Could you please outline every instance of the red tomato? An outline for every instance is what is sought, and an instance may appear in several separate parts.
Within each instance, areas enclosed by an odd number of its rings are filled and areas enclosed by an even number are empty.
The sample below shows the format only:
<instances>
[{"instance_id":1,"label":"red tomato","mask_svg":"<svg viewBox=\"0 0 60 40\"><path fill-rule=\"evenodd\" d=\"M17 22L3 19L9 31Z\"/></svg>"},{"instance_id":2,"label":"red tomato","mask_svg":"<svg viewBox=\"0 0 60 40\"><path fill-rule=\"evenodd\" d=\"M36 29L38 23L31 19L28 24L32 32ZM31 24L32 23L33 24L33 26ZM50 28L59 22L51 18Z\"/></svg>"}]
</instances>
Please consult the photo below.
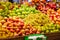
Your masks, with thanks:
<instances>
[{"instance_id":1,"label":"red tomato","mask_svg":"<svg viewBox=\"0 0 60 40\"><path fill-rule=\"evenodd\" d=\"M60 17L60 15L56 15L56 18L59 19Z\"/></svg>"}]
</instances>

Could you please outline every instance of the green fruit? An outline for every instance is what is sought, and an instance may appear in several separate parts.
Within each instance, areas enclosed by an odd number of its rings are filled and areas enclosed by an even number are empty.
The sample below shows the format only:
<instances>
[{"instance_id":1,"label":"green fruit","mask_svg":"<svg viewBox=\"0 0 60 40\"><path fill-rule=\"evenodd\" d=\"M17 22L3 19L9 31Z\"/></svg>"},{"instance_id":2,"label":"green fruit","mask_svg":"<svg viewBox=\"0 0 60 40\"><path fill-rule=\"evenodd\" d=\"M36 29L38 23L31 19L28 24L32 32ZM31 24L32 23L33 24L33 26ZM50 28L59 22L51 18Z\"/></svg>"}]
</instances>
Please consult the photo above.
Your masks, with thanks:
<instances>
[{"instance_id":1,"label":"green fruit","mask_svg":"<svg viewBox=\"0 0 60 40\"><path fill-rule=\"evenodd\" d=\"M49 30L46 30L46 33L49 33Z\"/></svg>"}]
</instances>

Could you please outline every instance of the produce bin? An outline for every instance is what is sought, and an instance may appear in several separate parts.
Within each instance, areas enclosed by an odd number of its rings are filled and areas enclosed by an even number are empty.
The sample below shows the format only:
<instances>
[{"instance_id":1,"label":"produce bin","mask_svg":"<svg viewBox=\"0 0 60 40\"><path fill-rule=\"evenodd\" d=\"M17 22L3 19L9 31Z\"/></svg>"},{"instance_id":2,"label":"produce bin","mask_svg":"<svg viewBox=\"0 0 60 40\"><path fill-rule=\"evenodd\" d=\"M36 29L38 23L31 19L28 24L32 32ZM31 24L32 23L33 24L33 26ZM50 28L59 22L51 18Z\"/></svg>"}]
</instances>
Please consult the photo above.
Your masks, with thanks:
<instances>
[{"instance_id":1,"label":"produce bin","mask_svg":"<svg viewBox=\"0 0 60 40\"><path fill-rule=\"evenodd\" d=\"M43 35L46 35L47 36L47 40L60 40L60 32L55 32L57 33L48 33ZM11 38L1 39L0 40L24 40L24 37L15 37Z\"/></svg>"}]
</instances>

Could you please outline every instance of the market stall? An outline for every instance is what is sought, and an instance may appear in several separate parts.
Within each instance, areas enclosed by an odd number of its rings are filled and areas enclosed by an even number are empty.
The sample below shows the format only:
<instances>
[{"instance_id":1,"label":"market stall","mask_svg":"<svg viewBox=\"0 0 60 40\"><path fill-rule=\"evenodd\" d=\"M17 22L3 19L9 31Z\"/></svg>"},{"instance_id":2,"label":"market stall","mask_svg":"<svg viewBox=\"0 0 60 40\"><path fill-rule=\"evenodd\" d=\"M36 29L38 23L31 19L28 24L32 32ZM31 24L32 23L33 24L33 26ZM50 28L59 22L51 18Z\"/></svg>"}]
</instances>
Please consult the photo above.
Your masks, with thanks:
<instances>
[{"instance_id":1,"label":"market stall","mask_svg":"<svg viewBox=\"0 0 60 40\"><path fill-rule=\"evenodd\" d=\"M20 4L15 2L11 3L12 2L0 2L0 40L60 40L60 7L57 7L56 3L57 4L56 2L43 0L42 1L38 0L34 0L28 1L26 0L22 1L24 0L20 0Z\"/></svg>"}]
</instances>

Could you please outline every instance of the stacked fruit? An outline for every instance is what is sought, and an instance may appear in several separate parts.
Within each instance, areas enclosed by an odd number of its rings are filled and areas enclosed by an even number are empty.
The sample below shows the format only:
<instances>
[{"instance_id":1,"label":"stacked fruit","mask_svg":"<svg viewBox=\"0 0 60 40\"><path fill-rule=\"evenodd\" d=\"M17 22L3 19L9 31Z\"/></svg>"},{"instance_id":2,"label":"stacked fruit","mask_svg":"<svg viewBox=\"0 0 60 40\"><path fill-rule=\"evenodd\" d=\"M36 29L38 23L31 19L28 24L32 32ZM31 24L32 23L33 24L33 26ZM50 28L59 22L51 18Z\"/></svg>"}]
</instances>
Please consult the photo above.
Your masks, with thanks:
<instances>
[{"instance_id":1,"label":"stacked fruit","mask_svg":"<svg viewBox=\"0 0 60 40\"><path fill-rule=\"evenodd\" d=\"M41 12L37 14L30 14L24 19L26 23L26 24L37 25L41 25L39 26L43 25L43 26L48 23L50 23L49 18L47 15L43 14Z\"/></svg>"},{"instance_id":2,"label":"stacked fruit","mask_svg":"<svg viewBox=\"0 0 60 40\"><path fill-rule=\"evenodd\" d=\"M19 9L18 6L14 6L16 7L12 9L14 10L9 10L9 15L7 16L19 16L21 18L25 18L28 14L33 13L33 14L38 13L40 12L34 8L36 7L30 7L26 5L21 5L21 7Z\"/></svg>"},{"instance_id":3,"label":"stacked fruit","mask_svg":"<svg viewBox=\"0 0 60 40\"><path fill-rule=\"evenodd\" d=\"M11 4L13 3L7 2L0 2L0 16L7 17L8 17L9 13L10 12L8 11L13 9L15 5L19 7L21 7L15 3Z\"/></svg>"},{"instance_id":4,"label":"stacked fruit","mask_svg":"<svg viewBox=\"0 0 60 40\"><path fill-rule=\"evenodd\" d=\"M58 15L58 13L52 9L50 9L47 11L47 15L49 15L50 19L54 21L56 20L56 15Z\"/></svg>"},{"instance_id":5,"label":"stacked fruit","mask_svg":"<svg viewBox=\"0 0 60 40\"><path fill-rule=\"evenodd\" d=\"M23 28L24 24L23 20L18 18L19 17L12 17L14 18L10 17L8 18L4 18L4 19L0 21L0 34L1 32L0 37L2 35L2 37L6 37L10 36L10 33L12 37L13 36L17 35L18 31L19 33L22 28ZM3 35L7 34L6 35L6 36ZM6 33L3 32L8 32ZM3 33L4 34L2 34L2 33Z\"/></svg>"},{"instance_id":6,"label":"stacked fruit","mask_svg":"<svg viewBox=\"0 0 60 40\"><path fill-rule=\"evenodd\" d=\"M4 18L4 19L0 21L0 38L4 38L17 36L25 36L31 34L37 34L35 33L39 34L40 32L40 30L38 30L30 25L31 24L25 24L24 26L24 21L18 17L10 17L8 18Z\"/></svg>"},{"instance_id":7,"label":"stacked fruit","mask_svg":"<svg viewBox=\"0 0 60 40\"><path fill-rule=\"evenodd\" d=\"M60 9L58 9L57 12L58 15L56 15L56 23L60 24Z\"/></svg>"},{"instance_id":8,"label":"stacked fruit","mask_svg":"<svg viewBox=\"0 0 60 40\"><path fill-rule=\"evenodd\" d=\"M9 8L9 4L10 5L12 4L9 2L0 2L0 16L3 16L4 17L8 15Z\"/></svg>"},{"instance_id":9,"label":"stacked fruit","mask_svg":"<svg viewBox=\"0 0 60 40\"><path fill-rule=\"evenodd\" d=\"M36 9L41 11L46 14L47 12L47 10L52 9L56 10L56 3L52 2L53 3L48 2L50 3L45 2L47 3L41 3L38 5L37 5Z\"/></svg>"},{"instance_id":10,"label":"stacked fruit","mask_svg":"<svg viewBox=\"0 0 60 40\"><path fill-rule=\"evenodd\" d=\"M60 31L60 25L59 24L60 24L60 9L56 11L54 10L56 7L55 4L53 3L54 4L46 3L45 4L40 2L39 0L33 0L32 2L37 3L37 2L41 4L37 6L37 8L38 10L35 9L35 7L32 7L30 6L30 7L28 5L22 5L20 6L20 4L18 5L16 3L12 4L8 2L6 4L4 2L0 3L3 6L2 8L4 9L2 9L0 8L0 38L14 37L14 36L26 36L26 35L30 35L30 34L40 34L41 33L57 32ZM59 23L59 24L54 24L54 23ZM43 13L46 13L46 14L43 14ZM38 10L40 10L39 12ZM49 9L49 8L51 8ZM44 12L42 13L42 12ZM2 16L4 16L2 17ZM45 5L46 4L46 5ZM54 6L53 6L54 5ZM41 12L40 11L41 11ZM21 19L22 18L22 19Z\"/></svg>"},{"instance_id":11,"label":"stacked fruit","mask_svg":"<svg viewBox=\"0 0 60 40\"><path fill-rule=\"evenodd\" d=\"M56 30L57 26L55 26L55 24L48 19L50 18L46 15L41 13L37 14L31 14L27 16L24 20L25 20L25 24L30 24L34 27L41 31L41 33L45 33L43 32L47 33L52 31L53 32L59 31L57 28Z\"/></svg>"},{"instance_id":12,"label":"stacked fruit","mask_svg":"<svg viewBox=\"0 0 60 40\"><path fill-rule=\"evenodd\" d=\"M55 23L56 23L60 24L60 23L59 20L60 22L60 18L59 9L57 12L52 9L49 9L47 12L47 13L52 21Z\"/></svg>"},{"instance_id":13,"label":"stacked fruit","mask_svg":"<svg viewBox=\"0 0 60 40\"><path fill-rule=\"evenodd\" d=\"M60 15L60 7L57 11Z\"/></svg>"}]
</instances>

